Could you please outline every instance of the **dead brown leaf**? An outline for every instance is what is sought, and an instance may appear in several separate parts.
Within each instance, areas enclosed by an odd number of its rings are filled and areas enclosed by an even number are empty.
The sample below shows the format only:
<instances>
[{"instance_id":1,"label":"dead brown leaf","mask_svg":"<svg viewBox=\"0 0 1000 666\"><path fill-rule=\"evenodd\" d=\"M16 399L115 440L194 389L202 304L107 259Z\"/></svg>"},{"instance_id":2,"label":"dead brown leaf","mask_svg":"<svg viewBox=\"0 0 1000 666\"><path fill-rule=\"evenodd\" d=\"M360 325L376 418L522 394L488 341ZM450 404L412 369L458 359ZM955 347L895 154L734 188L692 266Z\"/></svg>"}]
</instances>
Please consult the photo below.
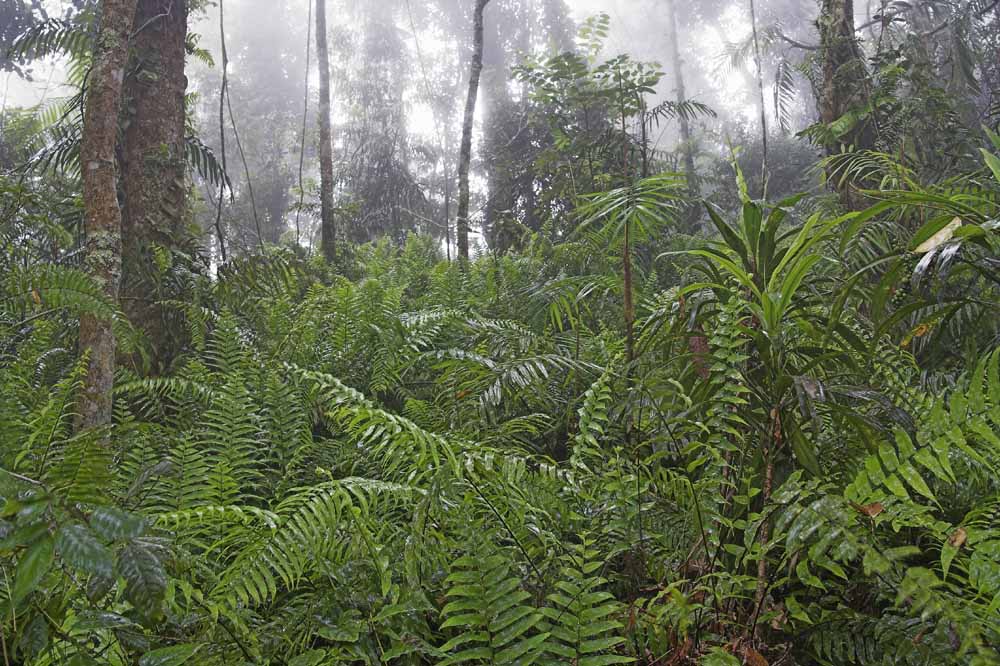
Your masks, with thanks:
<instances>
[{"instance_id":1,"label":"dead brown leaf","mask_svg":"<svg viewBox=\"0 0 1000 666\"><path fill-rule=\"evenodd\" d=\"M746 645L743 649L744 666L769 666L769 663L764 656L753 648Z\"/></svg>"},{"instance_id":2,"label":"dead brown leaf","mask_svg":"<svg viewBox=\"0 0 1000 666\"><path fill-rule=\"evenodd\" d=\"M879 501L865 505L856 507L859 512L869 517L875 517L884 511L884 507Z\"/></svg>"}]
</instances>

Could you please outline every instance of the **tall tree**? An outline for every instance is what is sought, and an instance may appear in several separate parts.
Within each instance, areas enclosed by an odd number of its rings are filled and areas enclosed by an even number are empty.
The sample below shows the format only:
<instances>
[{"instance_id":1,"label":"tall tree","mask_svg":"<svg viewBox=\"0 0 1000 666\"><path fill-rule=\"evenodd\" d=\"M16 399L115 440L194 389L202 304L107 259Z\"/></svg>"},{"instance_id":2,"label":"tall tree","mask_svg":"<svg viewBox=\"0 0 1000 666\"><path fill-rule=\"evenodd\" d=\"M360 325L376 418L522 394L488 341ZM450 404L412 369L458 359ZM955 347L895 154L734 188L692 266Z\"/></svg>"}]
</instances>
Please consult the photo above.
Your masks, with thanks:
<instances>
[{"instance_id":1,"label":"tall tree","mask_svg":"<svg viewBox=\"0 0 1000 666\"><path fill-rule=\"evenodd\" d=\"M130 114L124 130L122 157L122 184L124 203L122 224L123 268L121 288L123 309L132 323L145 332L151 344L154 371L162 370L173 356L174 337L169 332L170 310L158 305L158 264L153 257L157 248L172 250L183 245L186 225L185 96L187 81L184 70L188 7L188 0L138 0L132 38L133 54L125 84L124 99Z\"/></svg>"},{"instance_id":2,"label":"tall tree","mask_svg":"<svg viewBox=\"0 0 1000 666\"><path fill-rule=\"evenodd\" d=\"M509 246L502 238L516 201L515 176L531 170L524 168L524 163L511 164L511 150L520 132L517 104L512 101L508 84L510 74L507 62L508 41L517 44L521 53L529 52L525 34L530 23L526 16L522 2L517 5L497 3L491 11L491 30L484 30L482 91L484 98L481 103L485 118L482 130L482 159L487 182L488 197L485 203L482 228L492 248Z\"/></svg>"},{"instance_id":3,"label":"tall tree","mask_svg":"<svg viewBox=\"0 0 1000 666\"><path fill-rule=\"evenodd\" d=\"M749 0L749 8L751 24L753 49L758 95L761 128L762 150L761 183L761 199L766 198L768 173L768 128L766 112L760 43L758 36L757 14L754 0Z\"/></svg>"},{"instance_id":4,"label":"tall tree","mask_svg":"<svg viewBox=\"0 0 1000 666\"><path fill-rule=\"evenodd\" d=\"M675 85L676 103L682 106L686 101L686 90L678 31L678 25L676 7L676 0L667 0L668 39L671 50L672 72ZM700 191L695 164L695 147L691 130L690 120L686 114L682 113L678 117L681 142L681 150L687 186L696 199ZM698 217L700 207L692 204L685 215L688 226L692 226Z\"/></svg>"},{"instance_id":5,"label":"tall tree","mask_svg":"<svg viewBox=\"0 0 1000 666\"><path fill-rule=\"evenodd\" d=\"M326 0L318 0L316 8L316 31L317 53L319 65L319 134L321 225L321 246L324 258L330 263L335 260L335 226L333 204L333 171L331 125L330 78L326 20Z\"/></svg>"},{"instance_id":6,"label":"tall tree","mask_svg":"<svg viewBox=\"0 0 1000 666\"><path fill-rule=\"evenodd\" d=\"M467 97L464 113L458 172L459 176L459 192L457 218L457 242L459 260L466 263L469 258L469 202L470 198L469 185L469 172L471 157L472 130L480 77L483 65L483 32L484 28L483 15L489 0L476 0L473 23L473 49L470 66L470 72Z\"/></svg>"},{"instance_id":7,"label":"tall tree","mask_svg":"<svg viewBox=\"0 0 1000 666\"><path fill-rule=\"evenodd\" d=\"M340 22L332 72L341 97L353 101L337 119L335 130L344 154L350 156L338 169L337 208L353 211L337 220L339 241L364 242L386 236L403 243L407 233L425 225L430 215L424 189L414 170L425 156L417 152L407 130L405 93L417 86L409 66L414 65L418 76L429 86L423 67L411 60L398 26L401 18L398 3L359 3L348 21Z\"/></svg>"},{"instance_id":8,"label":"tall tree","mask_svg":"<svg viewBox=\"0 0 1000 666\"><path fill-rule=\"evenodd\" d=\"M668 39L671 50L672 72L675 85L676 100L679 105L683 105L686 100L685 80L683 74L683 63L679 41L675 0L667 0ZM689 187L697 193L697 188L695 176L694 149L689 118L684 114L679 114L679 126L682 143L681 147L685 171Z\"/></svg>"},{"instance_id":9,"label":"tall tree","mask_svg":"<svg viewBox=\"0 0 1000 666\"><path fill-rule=\"evenodd\" d=\"M121 270L121 211L118 204L115 150L124 74L137 0L103 0L100 5L100 25L95 46L89 86L85 104L81 159L83 182L85 246L85 261L89 270L101 285L105 296L113 302L117 302ZM81 316L79 340L80 349L89 353L87 375L78 410L80 428L89 428L109 423L111 419L116 343L110 318L89 314Z\"/></svg>"},{"instance_id":10,"label":"tall tree","mask_svg":"<svg viewBox=\"0 0 1000 666\"><path fill-rule=\"evenodd\" d=\"M856 40L853 0L823 0L818 25L820 40L822 75L821 88L817 96L818 110L821 122L828 126L862 104L866 96L865 92L869 82L867 68ZM871 148L873 141L872 133L867 121L860 119L835 142L827 142L827 153L834 154L841 151L844 146L852 147L856 150ZM835 182L843 205L851 210L863 205L848 179L838 178Z\"/></svg>"}]
</instances>

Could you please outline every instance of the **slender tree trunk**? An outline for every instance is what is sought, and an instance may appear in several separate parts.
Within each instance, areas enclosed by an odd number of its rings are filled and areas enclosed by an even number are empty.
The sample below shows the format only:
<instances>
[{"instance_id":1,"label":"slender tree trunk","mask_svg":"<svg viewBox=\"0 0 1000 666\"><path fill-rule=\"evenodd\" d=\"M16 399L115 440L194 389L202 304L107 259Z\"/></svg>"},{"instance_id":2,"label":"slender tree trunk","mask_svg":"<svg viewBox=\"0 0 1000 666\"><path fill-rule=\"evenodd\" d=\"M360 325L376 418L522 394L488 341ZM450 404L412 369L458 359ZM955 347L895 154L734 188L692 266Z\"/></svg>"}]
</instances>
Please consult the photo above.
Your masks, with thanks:
<instances>
[{"instance_id":1,"label":"slender tree trunk","mask_svg":"<svg viewBox=\"0 0 1000 666\"><path fill-rule=\"evenodd\" d=\"M221 80L219 98L218 120L220 140L221 167L223 175L227 173L226 137L225 128L225 105L228 83L228 56L225 39L225 29L224 2L219 2L219 19L221 54L222 59L221 68ZM219 187L219 196L216 213L215 226L222 263L227 263L227 255L221 217L226 187L226 179L222 177Z\"/></svg>"},{"instance_id":2,"label":"slender tree trunk","mask_svg":"<svg viewBox=\"0 0 1000 666\"><path fill-rule=\"evenodd\" d=\"M677 26L677 21L675 0L667 0L668 22L668 39L670 43L677 104L682 104L686 102L686 92L683 71L683 62L681 55ZM686 115L680 113L679 120L679 125L682 144L681 148L685 172L689 189L697 197L699 190L695 169L694 152L690 122Z\"/></svg>"},{"instance_id":3,"label":"slender tree trunk","mask_svg":"<svg viewBox=\"0 0 1000 666\"><path fill-rule=\"evenodd\" d=\"M459 178L459 187L457 221L457 243L459 260L464 263L468 262L469 256L469 178L473 122L482 66L483 48L483 33L484 27L483 18L484 10L489 0L476 0L473 30L473 48L467 97L464 116L458 168Z\"/></svg>"},{"instance_id":4,"label":"slender tree trunk","mask_svg":"<svg viewBox=\"0 0 1000 666\"><path fill-rule=\"evenodd\" d=\"M451 184L447 161L445 159L444 170L444 219L446 247L446 256L448 261L451 262L451 236L450 215L451 193Z\"/></svg>"},{"instance_id":5,"label":"slender tree trunk","mask_svg":"<svg viewBox=\"0 0 1000 666\"><path fill-rule=\"evenodd\" d=\"M757 28L756 9L754 0L749 0L749 4L754 52L754 57L759 98L759 104L762 138L761 190L761 198L766 199L768 174L768 128L764 92L761 54Z\"/></svg>"},{"instance_id":6,"label":"slender tree trunk","mask_svg":"<svg viewBox=\"0 0 1000 666\"><path fill-rule=\"evenodd\" d=\"M153 373L164 370L176 352L178 337L169 324L170 311L155 303L167 294L158 294L159 277L154 251L157 247L171 250L184 245L187 188L184 132L185 120L184 98L187 82L184 71L187 28L187 0L139 0L133 26L133 58L129 67L131 74L125 81L125 99L131 114L124 132L122 185L124 200L122 223L123 267L121 288L123 309L133 324L145 332L151 344Z\"/></svg>"},{"instance_id":7,"label":"slender tree trunk","mask_svg":"<svg viewBox=\"0 0 1000 666\"><path fill-rule=\"evenodd\" d=\"M819 31L822 72L822 82L817 96L818 110L821 122L829 125L864 102L869 81L868 74L863 57L856 41L853 0L823 0L818 26ZM869 123L862 121L838 141L825 146L828 154L838 154L844 147L852 146L854 150L864 150L872 147L875 141ZM852 210L863 208L865 204L849 179L833 179L843 206Z\"/></svg>"},{"instance_id":8,"label":"slender tree trunk","mask_svg":"<svg viewBox=\"0 0 1000 666\"><path fill-rule=\"evenodd\" d=\"M333 205L333 178L331 114L329 60L327 40L326 15L326 0L318 0L316 7L316 32L317 54L319 66L319 133L321 228L321 246L323 255L327 262L333 262L336 256L335 252L336 234Z\"/></svg>"},{"instance_id":9,"label":"slender tree trunk","mask_svg":"<svg viewBox=\"0 0 1000 666\"><path fill-rule=\"evenodd\" d=\"M623 258L623 283L624 299L623 306L626 331L626 383L631 391L632 365L635 357L634 332L635 313L634 309L631 241L631 218L626 218L624 222ZM627 131L625 109L621 108L622 155L622 173L625 188L632 188L632 178L630 170L628 154L628 136ZM618 74L619 92L624 100L623 79L619 70ZM627 436L631 431L631 418L627 430Z\"/></svg>"},{"instance_id":10,"label":"slender tree trunk","mask_svg":"<svg viewBox=\"0 0 1000 666\"><path fill-rule=\"evenodd\" d=\"M300 218L304 197L304 182L303 178L309 95L309 79L311 47L310 31L312 27L312 13L313 7L312 0L309 0L306 27L306 37L307 41L305 59L304 90L302 125L300 140L300 147L298 171L298 186L299 194L295 217L295 227L296 237L295 244L297 251L301 245L301 237Z\"/></svg>"},{"instance_id":11,"label":"slender tree trunk","mask_svg":"<svg viewBox=\"0 0 1000 666\"><path fill-rule=\"evenodd\" d=\"M136 8L136 0L103 0L100 5L101 17L85 107L81 157L83 180L85 247L85 263L90 272L100 283L104 294L110 301L117 302L121 273L121 211L118 204L115 149L125 67L128 55L129 39ZM79 349L89 354L87 374L78 409L80 428L100 426L111 422L116 343L110 319L87 314L80 317Z\"/></svg>"}]
</instances>

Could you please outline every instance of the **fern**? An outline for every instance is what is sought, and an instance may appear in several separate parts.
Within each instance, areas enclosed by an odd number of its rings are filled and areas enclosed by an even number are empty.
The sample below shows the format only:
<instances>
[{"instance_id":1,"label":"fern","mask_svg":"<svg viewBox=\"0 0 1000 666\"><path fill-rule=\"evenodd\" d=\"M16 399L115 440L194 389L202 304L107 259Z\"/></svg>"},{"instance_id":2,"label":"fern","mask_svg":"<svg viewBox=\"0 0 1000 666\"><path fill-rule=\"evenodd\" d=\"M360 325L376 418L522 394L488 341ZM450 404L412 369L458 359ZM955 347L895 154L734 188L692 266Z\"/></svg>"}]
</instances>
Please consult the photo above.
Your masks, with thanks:
<instances>
[{"instance_id":1,"label":"fern","mask_svg":"<svg viewBox=\"0 0 1000 666\"><path fill-rule=\"evenodd\" d=\"M625 640L620 634L623 624L617 617L622 611L622 607L612 594L602 589L606 580L598 574L603 565L591 539L584 535L581 543L571 545L569 553L564 556L560 579L556 584L556 590L546 597L550 604L543 609L551 636L546 648L550 656L548 663L574 663L583 666L605 666L609 664L632 663L633 658L615 653Z\"/></svg>"},{"instance_id":2,"label":"fern","mask_svg":"<svg viewBox=\"0 0 1000 666\"><path fill-rule=\"evenodd\" d=\"M504 664L533 664L537 662L548 637L547 633L536 631L543 614L528 602L532 595L523 589L521 581L511 572L512 564L507 553L474 541L474 554L458 557L452 565L451 572L445 582L449 585L447 596L449 601L441 612L447 617L441 626L442 630L457 629L462 632L440 647L442 652L451 654L438 663L442 666L461 663Z\"/></svg>"}]
</instances>

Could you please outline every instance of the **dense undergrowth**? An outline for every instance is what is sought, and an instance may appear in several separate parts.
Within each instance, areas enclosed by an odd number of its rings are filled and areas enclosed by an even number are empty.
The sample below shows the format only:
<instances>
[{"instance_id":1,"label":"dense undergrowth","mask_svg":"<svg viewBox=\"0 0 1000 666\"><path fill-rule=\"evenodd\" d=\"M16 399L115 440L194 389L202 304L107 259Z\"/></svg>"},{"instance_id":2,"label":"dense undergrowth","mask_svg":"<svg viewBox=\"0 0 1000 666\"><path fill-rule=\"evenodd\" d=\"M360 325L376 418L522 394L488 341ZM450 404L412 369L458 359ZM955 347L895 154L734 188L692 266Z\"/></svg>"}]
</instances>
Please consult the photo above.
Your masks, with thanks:
<instances>
[{"instance_id":1,"label":"dense undergrowth","mask_svg":"<svg viewBox=\"0 0 1000 666\"><path fill-rule=\"evenodd\" d=\"M0 622L3 664L176 666L182 664L648 664L1000 664L1000 353L997 349L997 182L987 169L931 188L906 182L875 197L869 210L837 217L797 197L772 206L747 197L732 217L711 208L716 241L673 234L676 200L662 177L602 196L585 207L586 224L571 239L554 245L540 233L521 253L482 257L462 271L425 238L354 248L335 269L285 249L230 261L215 277L176 257L162 256L160 294L175 351L168 374L143 375L144 339L119 318L122 351L113 427L77 433L73 411L85 368L73 342L79 313L116 311L84 273L44 258L60 231L44 225L28 194L5 184L5 242L0 323L0 496ZM624 242L635 262L635 330L623 324L621 262Z\"/></svg>"}]
</instances>

